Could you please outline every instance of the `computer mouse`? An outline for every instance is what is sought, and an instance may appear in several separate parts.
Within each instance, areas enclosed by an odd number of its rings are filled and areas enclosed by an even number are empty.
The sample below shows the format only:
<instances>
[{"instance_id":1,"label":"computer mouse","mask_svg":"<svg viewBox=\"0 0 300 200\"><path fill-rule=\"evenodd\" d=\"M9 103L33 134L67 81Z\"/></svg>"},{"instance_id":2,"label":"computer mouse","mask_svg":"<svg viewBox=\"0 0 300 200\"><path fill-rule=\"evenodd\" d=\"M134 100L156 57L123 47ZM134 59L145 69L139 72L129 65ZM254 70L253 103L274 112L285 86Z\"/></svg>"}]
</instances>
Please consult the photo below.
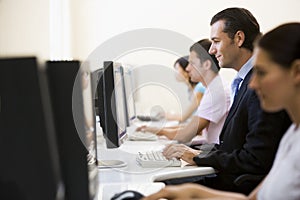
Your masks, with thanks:
<instances>
[{"instance_id":1,"label":"computer mouse","mask_svg":"<svg viewBox=\"0 0 300 200\"><path fill-rule=\"evenodd\" d=\"M116 194L110 199L113 200L139 200L144 197L144 195L136 191L130 190L126 190L124 191Z\"/></svg>"}]
</instances>

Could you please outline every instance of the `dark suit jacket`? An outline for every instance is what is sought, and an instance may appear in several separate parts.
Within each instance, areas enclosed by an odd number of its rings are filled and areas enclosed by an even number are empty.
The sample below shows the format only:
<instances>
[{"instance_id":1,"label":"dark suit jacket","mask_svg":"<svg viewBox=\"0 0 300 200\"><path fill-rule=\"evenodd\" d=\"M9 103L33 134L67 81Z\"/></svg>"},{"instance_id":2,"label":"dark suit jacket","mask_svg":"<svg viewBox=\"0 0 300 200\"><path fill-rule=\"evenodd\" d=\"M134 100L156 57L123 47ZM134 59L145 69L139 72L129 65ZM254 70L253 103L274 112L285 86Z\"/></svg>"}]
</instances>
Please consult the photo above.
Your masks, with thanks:
<instances>
[{"instance_id":1,"label":"dark suit jacket","mask_svg":"<svg viewBox=\"0 0 300 200\"><path fill-rule=\"evenodd\" d=\"M220 145L217 145L212 149L193 158L198 166L211 166L218 170L217 177L207 181L207 186L219 189L242 192L246 194L252 190L261 180L258 180L247 186L248 189L237 187L234 183L235 179L242 174L265 175L268 173L271 167L281 138L291 123L290 119L285 111L274 113L267 113L262 111L258 97L252 89L248 88L248 84L252 73L252 69L247 75L244 80L233 104L226 119L220 135Z\"/></svg>"}]
</instances>

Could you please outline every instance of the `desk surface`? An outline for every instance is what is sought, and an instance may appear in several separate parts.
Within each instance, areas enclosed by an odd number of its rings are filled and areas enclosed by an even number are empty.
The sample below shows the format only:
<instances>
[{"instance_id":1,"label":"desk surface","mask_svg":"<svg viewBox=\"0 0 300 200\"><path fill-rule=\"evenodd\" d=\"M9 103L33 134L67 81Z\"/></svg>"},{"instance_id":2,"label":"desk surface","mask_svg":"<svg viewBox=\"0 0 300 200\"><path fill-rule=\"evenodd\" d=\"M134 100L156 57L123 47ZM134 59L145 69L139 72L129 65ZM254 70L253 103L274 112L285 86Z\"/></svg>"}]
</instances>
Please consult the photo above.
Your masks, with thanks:
<instances>
[{"instance_id":1,"label":"desk surface","mask_svg":"<svg viewBox=\"0 0 300 200\"><path fill-rule=\"evenodd\" d=\"M136 183L145 184L152 183L155 178L158 182L161 178L163 179L166 177L172 177L181 174L185 177L187 174L196 175L202 175L215 173L214 169L210 167L204 167L190 166L186 165L187 163L183 162L181 167L148 168L143 168L137 164L136 160L136 156L139 151L143 152L144 151L159 150L163 148L167 144L171 141L164 139L160 139L157 141L125 141L119 148L111 149L106 149L105 141L101 135L98 135L98 159L101 160L113 160L111 159L121 160L127 163L127 167L117 168L113 168L99 169L99 176L100 188L110 185L112 186L118 184L133 184L131 183L138 184ZM99 191L99 198L101 195L101 199L106 200L103 196L108 191Z\"/></svg>"}]
</instances>

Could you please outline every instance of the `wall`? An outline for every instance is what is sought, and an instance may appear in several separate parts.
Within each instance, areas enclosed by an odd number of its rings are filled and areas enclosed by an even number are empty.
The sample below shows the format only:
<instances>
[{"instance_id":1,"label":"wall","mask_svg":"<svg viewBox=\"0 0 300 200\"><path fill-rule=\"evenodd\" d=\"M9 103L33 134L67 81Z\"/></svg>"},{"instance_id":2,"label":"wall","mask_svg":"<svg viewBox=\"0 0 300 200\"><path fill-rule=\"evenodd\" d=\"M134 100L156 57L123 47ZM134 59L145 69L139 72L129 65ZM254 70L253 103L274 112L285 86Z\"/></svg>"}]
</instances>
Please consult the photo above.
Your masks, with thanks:
<instances>
[{"instance_id":1,"label":"wall","mask_svg":"<svg viewBox=\"0 0 300 200\"><path fill-rule=\"evenodd\" d=\"M180 103L179 108L177 98L186 99L186 91L183 86L175 81L172 69L173 63L178 55L171 52L140 50L142 49L124 52L120 49L116 53L108 42L117 37L122 36L125 32L146 28L163 29L175 32L195 41L209 36L209 21L215 13L227 7L244 7L250 10L260 23L262 32L265 32L282 23L292 21L299 21L300 17L299 9L300 5L300 0L266 0L262 1L256 0L221 0L207 1L191 0L187 1L179 0L153 0L149 1L131 0L111 0L107 1L101 0L42 0L0 0L0 56L31 55L37 55L41 60L52 59L70 59L89 60L99 47L105 47L108 51L100 51L100 55L91 59L91 67L93 71L101 66L104 59L120 61L137 69L147 66L161 65L170 69L167 75L159 73L156 71L136 70L138 85L153 77L163 80L168 76L171 85L176 85L176 93L180 93L171 102L163 99L170 99L171 94L160 95L166 93L163 88L154 88L143 91L138 97L139 102L148 102L140 105L140 112L145 112L154 105L161 104L168 110L179 110L187 105L186 101ZM221 73L229 82L236 73L230 70L222 70ZM129 45L132 41L118 44L122 46ZM185 50L183 54L188 54L188 44ZM148 40L151 36L139 39Z\"/></svg>"},{"instance_id":2,"label":"wall","mask_svg":"<svg viewBox=\"0 0 300 200\"><path fill-rule=\"evenodd\" d=\"M36 55L40 58L45 59L49 57L50 50L49 47L49 6L46 1L32 0L0 0L0 56L32 55Z\"/></svg>"},{"instance_id":3,"label":"wall","mask_svg":"<svg viewBox=\"0 0 300 200\"><path fill-rule=\"evenodd\" d=\"M64 22L61 26L67 26L67 28L57 27L57 30L65 31L70 37L59 36L65 40L70 39L69 48L70 53L64 53L72 58L85 60L91 52L105 41L115 36L124 32L142 28L158 28L171 30L182 34L194 40L209 36L209 23L211 16L218 11L227 7L236 6L248 8L256 17L260 23L263 32L267 31L279 24L290 21L299 21L300 17L298 10L300 4L300 0L267 0L263 1L255 0L219 0L209 1L189 0L188 2L180 0L154 0L150 1L130 0L126 1L118 0L103 1L99 0L66 0L62 1L56 0L0 0L0 55L33 54L43 58L50 58L51 53L50 46L50 2L62 2L60 6L69 5L69 8L65 8L60 12L71 15L69 20L64 14L60 16Z\"/></svg>"},{"instance_id":4,"label":"wall","mask_svg":"<svg viewBox=\"0 0 300 200\"><path fill-rule=\"evenodd\" d=\"M217 12L225 8L234 6L247 8L255 15L261 26L262 31L266 32L278 24L290 21L299 21L300 17L298 10L300 6L300 1L296 0L266 0L262 1L256 0L221 0L207 1L191 0L187 1L179 0L166 0L162 1L158 0L145 1L135 0L129 0L125 1L119 0L102 1L90 0L74 0L72 3L75 9L73 10L77 16L76 20L77 28L73 32L80 33L86 37L79 37L75 42L79 45L82 50L78 50L77 55L82 58L86 58L88 54L87 52L91 52L99 45L111 38L119 34L129 31L142 28L158 28L171 30L182 34L194 40L197 40L204 37L209 37L209 22L212 16Z\"/></svg>"}]
</instances>

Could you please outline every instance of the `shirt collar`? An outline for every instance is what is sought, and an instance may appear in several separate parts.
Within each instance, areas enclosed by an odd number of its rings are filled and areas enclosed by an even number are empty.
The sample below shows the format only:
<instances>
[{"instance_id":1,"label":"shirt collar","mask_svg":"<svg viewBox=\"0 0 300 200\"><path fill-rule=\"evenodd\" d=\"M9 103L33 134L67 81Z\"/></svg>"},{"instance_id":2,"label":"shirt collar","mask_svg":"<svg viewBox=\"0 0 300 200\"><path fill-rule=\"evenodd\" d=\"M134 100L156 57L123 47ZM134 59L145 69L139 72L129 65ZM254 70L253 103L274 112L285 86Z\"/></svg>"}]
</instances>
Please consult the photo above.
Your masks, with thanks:
<instances>
[{"instance_id":1,"label":"shirt collar","mask_svg":"<svg viewBox=\"0 0 300 200\"><path fill-rule=\"evenodd\" d=\"M249 71L253 68L253 62L254 56L252 56L242 67L239 71L238 70L237 76L243 79L244 80Z\"/></svg>"}]
</instances>

